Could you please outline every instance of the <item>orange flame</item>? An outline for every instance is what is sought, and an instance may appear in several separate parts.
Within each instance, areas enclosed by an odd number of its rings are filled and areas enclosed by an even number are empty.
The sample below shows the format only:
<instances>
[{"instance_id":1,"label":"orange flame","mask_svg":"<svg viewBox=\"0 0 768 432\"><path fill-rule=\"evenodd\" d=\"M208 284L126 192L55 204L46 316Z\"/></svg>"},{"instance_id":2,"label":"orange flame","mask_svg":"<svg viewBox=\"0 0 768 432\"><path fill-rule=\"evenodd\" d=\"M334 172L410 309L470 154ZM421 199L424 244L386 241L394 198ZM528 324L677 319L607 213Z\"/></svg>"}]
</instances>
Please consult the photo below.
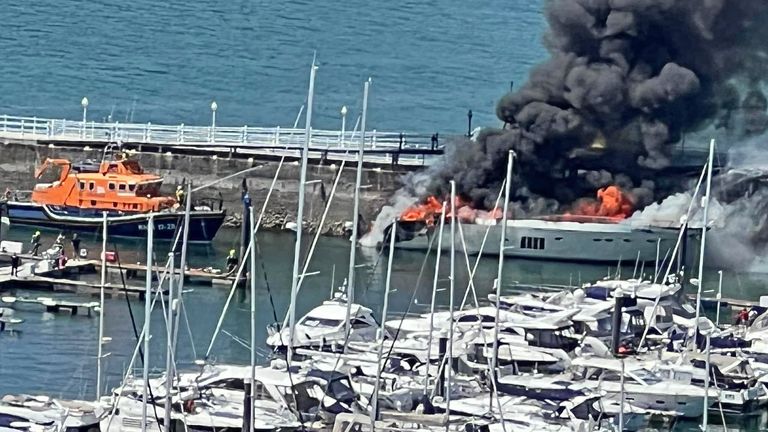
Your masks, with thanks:
<instances>
[{"instance_id":1,"label":"orange flame","mask_svg":"<svg viewBox=\"0 0 768 432\"><path fill-rule=\"evenodd\" d=\"M606 218L617 220L621 220L630 216L634 209L634 203L631 197L617 186L612 185L607 187L599 189L596 194L597 200L589 199L583 199L576 202L572 211L563 216L584 216Z\"/></svg>"},{"instance_id":2,"label":"orange flame","mask_svg":"<svg viewBox=\"0 0 768 432\"><path fill-rule=\"evenodd\" d=\"M435 197L431 196L426 199L425 203L413 205L401 213L400 220L412 222L419 221L430 222L434 222L435 217L442 212L442 204Z\"/></svg>"},{"instance_id":3,"label":"orange flame","mask_svg":"<svg viewBox=\"0 0 768 432\"><path fill-rule=\"evenodd\" d=\"M435 197L430 195L423 204L416 204L403 211L400 216L400 221L414 222L418 221L425 222L429 224L435 223L442 212L442 203ZM500 207L489 211L473 209L469 202L457 196L455 205L457 217L461 222L468 223L473 223L478 219L490 220L502 218L503 211ZM450 209L447 209L446 215L447 219L452 217Z\"/></svg>"}]
</instances>

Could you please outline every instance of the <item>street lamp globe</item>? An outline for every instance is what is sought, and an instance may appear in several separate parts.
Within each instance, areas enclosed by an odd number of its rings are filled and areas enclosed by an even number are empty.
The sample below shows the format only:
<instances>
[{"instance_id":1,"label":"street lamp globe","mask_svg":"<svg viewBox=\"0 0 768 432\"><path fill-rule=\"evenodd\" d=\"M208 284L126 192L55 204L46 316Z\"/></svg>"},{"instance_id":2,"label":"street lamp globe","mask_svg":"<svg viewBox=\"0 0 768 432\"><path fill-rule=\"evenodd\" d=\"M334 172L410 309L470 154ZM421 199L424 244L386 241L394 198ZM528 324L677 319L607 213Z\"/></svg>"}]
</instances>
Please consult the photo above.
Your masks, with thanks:
<instances>
[{"instance_id":1,"label":"street lamp globe","mask_svg":"<svg viewBox=\"0 0 768 432\"><path fill-rule=\"evenodd\" d=\"M210 106L211 110L215 112L217 110L218 106L216 102L214 101L213 101Z\"/></svg>"},{"instance_id":2,"label":"street lamp globe","mask_svg":"<svg viewBox=\"0 0 768 432\"><path fill-rule=\"evenodd\" d=\"M342 107L340 112L342 116L346 116L348 111L346 105L342 106Z\"/></svg>"},{"instance_id":3,"label":"street lamp globe","mask_svg":"<svg viewBox=\"0 0 768 432\"><path fill-rule=\"evenodd\" d=\"M89 104L89 101L87 97L83 97L81 101L81 105L83 108L87 108Z\"/></svg>"}]
</instances>

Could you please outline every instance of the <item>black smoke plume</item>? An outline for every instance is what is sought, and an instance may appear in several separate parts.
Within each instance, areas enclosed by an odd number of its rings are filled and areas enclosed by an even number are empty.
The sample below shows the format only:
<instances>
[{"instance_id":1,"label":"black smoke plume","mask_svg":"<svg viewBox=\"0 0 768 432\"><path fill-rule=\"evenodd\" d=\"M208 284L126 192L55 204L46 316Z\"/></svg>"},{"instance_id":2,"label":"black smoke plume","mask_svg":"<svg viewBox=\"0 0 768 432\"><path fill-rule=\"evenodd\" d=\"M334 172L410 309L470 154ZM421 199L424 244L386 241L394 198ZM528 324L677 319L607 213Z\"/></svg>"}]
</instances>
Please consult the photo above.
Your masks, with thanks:
<instances>
[{"instance_id":1,"label":"black smoke plume","mask_svg":"<svg viewBox=\"0 0 768 432\"><path fill-rule=\"evenodd\" d=\"M450 143L443 162L433 167L424 194L448 195L448 180L456 180L459 193L479 207L491 207L504 177L508 150L517 153L515 195L517 215L558 211L583 196L593 196L597 188L613 183L633 192L639 208L680 188L682 184L661 174L674 171L674 145L681 142L686 134L708 128L738 128L743 136L761 135L768 125L767 102L759 86L768 72L768 3L756 0L550 0L546 5L546 17L550 27L543 40L551 58L534 68L524 86L502 97L497 106L497 116L505 125L500 129L484 129L471 138Z\"/></svg>"}]
</instances>

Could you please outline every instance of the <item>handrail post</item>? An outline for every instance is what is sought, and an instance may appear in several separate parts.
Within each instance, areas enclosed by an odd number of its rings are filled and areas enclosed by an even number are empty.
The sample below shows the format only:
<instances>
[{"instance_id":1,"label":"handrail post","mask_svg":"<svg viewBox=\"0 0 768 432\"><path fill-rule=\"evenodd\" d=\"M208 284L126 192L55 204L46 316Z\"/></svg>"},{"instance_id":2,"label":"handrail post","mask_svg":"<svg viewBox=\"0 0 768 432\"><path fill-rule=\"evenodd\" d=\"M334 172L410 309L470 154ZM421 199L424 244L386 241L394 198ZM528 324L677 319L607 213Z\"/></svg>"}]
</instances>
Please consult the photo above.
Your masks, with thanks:
<instances>
[{"instance_id":1,"label":"handrail post","mask_svg":"<svg viewBox=\"0 0 768 432\"><path fill-rule=\"evenodd\" d=\"M274 139L274 144L275 146L279 146L280 138L280 126L278 125L275 130Z\"/></svg>"},{"instance_id":2,"label":"handrail post","mask_svg":"<svg viewBox=\"0 0 768 432\"><path fill-rule=\"evenodd\" d=\"M143 137L143 143L147 143L148 141L149 129L151 125L148 121L145 125Z\"/></svg>"},{"instance_id":3,"label":"handrail post","mask_svg":"<svg viewBox=\"0 0 768 432\"><path fill-rule=\"evenodd\" d=\"M6 114L4 114L3 117L3 131L4 133L7 132L8 115Z\"/></svg>"},{"instance_id":4,"label":"handrail post","mask_svg":"<svg viewBox=\"0 0 768 432\"><path fill-rule=\"evenodd\" d=\"M247 129L247 125L244 125L242 130L241 139L241 144L244 145L247 143L248 136Z\"/></svg>"},{"instance_id":5,"label":"handrail post","mask_svg":"<svg viewBox=\"0 0 768 432\"><path fill-rule=\"evenodd\" d=\"M121 140L121 135L119 129L119 123L117 120L114 125L114 134L113 141L116 141Z\"/></svg>"},{"instance_id":6,"label":"handrail post","mask_svg":"<svg viewBox=\"0 0 768 432\"><path fill-rule=\"evenodd\" d=\"M371 139L371 148L374 149L376 148L377 136L377 132L375 128L372 132Z\"/></svg>"},{"instance_id":7,"label":"handrail post","mask_svg":"<svg viewBox=\"0 0 768 432\"><path fill-rule=\"evenodd\" d=\"M33 118L33 135L37 136L37 118L35 115Z\"/></svg>"},{"instance_id":8,"label":"handrail post","mask_svg":"<svg viewBox=\"0 0 768 432\"><path fill-rule=\"evenodd\" d=\"M47 137L52 137L53 131L53 120L48 120L47 125L47 129L46 133Z\"/></svg>"},{"instance_id":9,"label":"handrail post","mask_svg":"<svg viewBox=\"0 0 768 432\"><path fill-rule=\"evenodd\" d=\"M184 123L183 122L179 127L179 143L184 143L185 127Z\"/></svg>"},{"instance_id":10,"label":"handrail post","mask_svg":"<svg viewBox=\"0 0 768 432\"><path fill-rule=\"evenodd\" d=\"M20 124L21 131L21 135L23 138L24 134L24 120L22 117Z\"/></svg>"}]
</instances>

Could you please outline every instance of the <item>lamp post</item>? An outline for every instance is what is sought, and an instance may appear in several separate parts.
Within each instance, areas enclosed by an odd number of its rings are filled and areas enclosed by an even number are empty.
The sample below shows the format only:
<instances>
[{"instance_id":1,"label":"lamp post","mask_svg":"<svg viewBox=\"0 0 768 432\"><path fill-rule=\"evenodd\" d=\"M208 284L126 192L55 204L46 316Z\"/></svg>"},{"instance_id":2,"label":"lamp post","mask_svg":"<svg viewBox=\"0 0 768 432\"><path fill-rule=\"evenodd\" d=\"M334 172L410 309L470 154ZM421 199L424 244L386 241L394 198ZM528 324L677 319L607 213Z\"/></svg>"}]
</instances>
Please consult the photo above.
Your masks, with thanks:
<instances>
[{"instance_id":1,"label":"lamp post","mask_svg":"<svg viewBox=\"0 0 768 432\"><path fill-rule=\"evenodd\" d=\"M89 104L89 101L87 97L83 97L81 101L81 105L83 109L83 116L81 134L81 138L85 137L86 126L87 116L87 108Z\"/></svg>"},{"instance_id":2,"label":"lamp post","mask_svg":"<svg viewBox=\"0 0 768 432\"><path fill-rule=\"evenodd\" d=\"M346 106L342 106L340 113L342 117L341 130L339 142L340 146L342 146L343 148L345 130L346 122L346 116L348 111Z\"/></svg>"},{"instance_id":3,"label":"lamp post","mask_svg":"<svg viewBox=\"0 0 768 432\"><path fill-rule=\"evenodd\" d=\"M468 128L467 137L471 137L472 125L472 119L473 113L471 109L467 111L468 124Z\"/></svg>"},{"instance_id":4,"label":"lamp post","mask_svg":"<svg viewBox=\"0 0 768 432\"><path fill-rule=\"evenodd\" d=\"M215 142L215 137L216 117L216 113L218 106L215 100L211 103L210 107L212 114L211 127L210 142Z\"/></svg>"}]
</instances>

